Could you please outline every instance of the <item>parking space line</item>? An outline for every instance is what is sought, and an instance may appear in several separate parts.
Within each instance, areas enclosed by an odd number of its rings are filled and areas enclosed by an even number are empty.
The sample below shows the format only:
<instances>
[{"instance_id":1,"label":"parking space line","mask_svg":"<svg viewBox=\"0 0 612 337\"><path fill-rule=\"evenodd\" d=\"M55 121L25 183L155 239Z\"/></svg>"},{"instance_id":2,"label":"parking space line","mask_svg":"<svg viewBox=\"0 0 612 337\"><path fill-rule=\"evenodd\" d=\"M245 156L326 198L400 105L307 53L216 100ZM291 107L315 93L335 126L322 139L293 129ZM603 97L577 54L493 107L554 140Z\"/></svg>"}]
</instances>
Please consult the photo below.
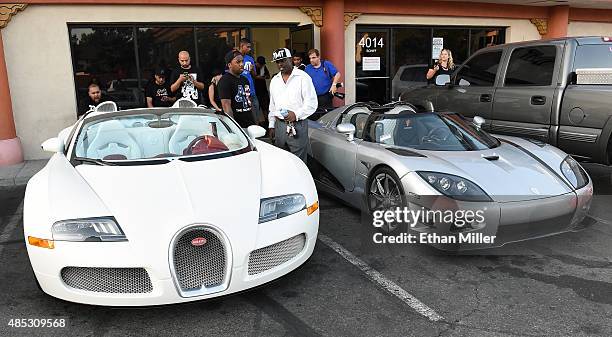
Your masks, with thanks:
<instances>
[{"instance_id":1,"label":"parking space line","mask_svg":"<svg viewBox=\"0 0 612 337\"><path fill-rule=\"evenodd\" d=\"M23 208L23 200L14 213L10 218L4 229L0 235L0 243L4 243L9 241L13 233L17 228L19 224L19 221L16 221L22 216ZM6 245L0 245L0 256L5 246Z\"/></svg>"},{"instance_id":2,"label":"parking space line","mask_svg":"<svg viewBox=\"0 0 612 337\"><path fill-rule=\"evenodd\" d=\"M600 222L607 225L612 225L612 222L609 221L598 217L590 214L588 216L598 221L599 222Z\"/></svg>"},{"instance_id":3,"label":"parking space line","mask_svg":"<svg viewBox=\"0 0 612 337\"><path fill-rule=\"evenodd\" d=\"M367 277L381 287L395 296L408 305L420 314L432 321L440 321L445 319L408 292L376 270L372 268L366 263L354 255L349 251L329 237L319 232L318 237L319 240L335 251L345 259L365 273Z\"/></svg>"}]
</instances>

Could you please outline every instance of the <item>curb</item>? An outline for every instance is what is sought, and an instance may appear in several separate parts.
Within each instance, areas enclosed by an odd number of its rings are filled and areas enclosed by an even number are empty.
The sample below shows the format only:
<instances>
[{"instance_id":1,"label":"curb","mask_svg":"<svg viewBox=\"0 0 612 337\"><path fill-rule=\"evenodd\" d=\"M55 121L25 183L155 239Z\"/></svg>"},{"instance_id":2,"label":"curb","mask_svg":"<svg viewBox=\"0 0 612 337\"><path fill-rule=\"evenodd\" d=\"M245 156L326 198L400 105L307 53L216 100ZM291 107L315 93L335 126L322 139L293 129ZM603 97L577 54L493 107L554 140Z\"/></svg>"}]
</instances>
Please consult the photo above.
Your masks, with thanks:
<instances>
[{"instance_id":1,"label":"curb","mask_svg":"<svg viewBox=\"0 0 612 337\"><path fill-rule=\"evenodd\" d=\"M0 187L16 187L25 186L31 177L43 168L47 164L48 159L44 159L42 160L32 160L26 161L22 163L10 166L0 167Z\"/></svg>"}]
</instances>

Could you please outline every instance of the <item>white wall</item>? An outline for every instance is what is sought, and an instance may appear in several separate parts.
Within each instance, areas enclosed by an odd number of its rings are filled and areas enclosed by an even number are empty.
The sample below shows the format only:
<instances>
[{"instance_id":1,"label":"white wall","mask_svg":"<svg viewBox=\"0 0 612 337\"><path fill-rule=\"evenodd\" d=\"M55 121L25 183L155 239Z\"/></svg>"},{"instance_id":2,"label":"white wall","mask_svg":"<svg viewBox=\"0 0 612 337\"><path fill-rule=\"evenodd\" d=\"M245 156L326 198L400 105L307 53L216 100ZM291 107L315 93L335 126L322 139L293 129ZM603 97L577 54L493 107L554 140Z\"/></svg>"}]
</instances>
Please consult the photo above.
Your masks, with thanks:
<instances>
[{"instance_id":1,"label":"white wall","mask_svg":"<svg viewBox=\"0 0 612 337\"><path fill-rule=\"evenodd\" d=\"M612 36L612 23L606 23L584 22L570 22L568 29L568 36Z\"/></svg>"},{"instance_id":2,"label":"white wall","mask_svg":"<svg viewBox=\"0 0 612 337\"><path fill-rule=\"evenodd\" d=\"M296 8L266 8L240 7L238 16L235 9L228 7L190 6L136 6L128 5L112 6L90 5L29 5L25 10L13 17L8 25L2 32L14 117L18 136L22 142L26 159L41 159L49 156L40 149L40 145L45 139L55 136L62 129L75 121L76 113L76 103L74 81L67 23L121 23L154 22L159 23L186 22L209 23L218 22L231 23L236 22L287 23L310 24L311 19ZM319 28L315 26L315 45L319 47Z\"/></svg>"},{"instance_id":3,"label":"white wall","mask_svg":"<svg viewBox=\"0 0 612 337\"><path fill-rule=\"evenodd\" d=\"M464 26L489 27L509 27L506 31L506 42L514 42L541 39L537 29L529 20L523 19L503 19L448 17L422 16L396 15L368 15L361 15L349 25L345 31L345 73L346 95L345 100L346 104L355 102L355 47L357 43L355 40L357 24L390 25L416 25L439 26L451 26L455 25Z\"/></svg>"}]
</instances>

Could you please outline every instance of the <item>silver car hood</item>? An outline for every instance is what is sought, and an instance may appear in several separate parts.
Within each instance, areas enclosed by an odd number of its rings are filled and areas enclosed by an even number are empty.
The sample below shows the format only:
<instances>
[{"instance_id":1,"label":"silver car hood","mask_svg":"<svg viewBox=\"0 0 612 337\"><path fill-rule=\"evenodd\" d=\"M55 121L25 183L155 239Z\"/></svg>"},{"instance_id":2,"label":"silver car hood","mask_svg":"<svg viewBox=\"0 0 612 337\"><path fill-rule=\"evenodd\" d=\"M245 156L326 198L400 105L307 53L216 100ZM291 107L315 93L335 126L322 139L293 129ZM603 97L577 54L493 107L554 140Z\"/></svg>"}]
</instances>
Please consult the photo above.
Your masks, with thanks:
<instances>
[{"instance_id":1,"label":"silver car hood","mask_svg":"<svg viewBox=\"0 0 612 337\"><path fill-rule=\"evenodd\" d=\"M447 173L467 178L478 185L495 200L522 200L561 195L572 192L552 167L534 158L515 146L502 142L498 148L476 151L431 151L408 149L423 155L428 158L410 157L403 157L402 161L410 171L429 171Z\"/></svg>"}]
</instances>

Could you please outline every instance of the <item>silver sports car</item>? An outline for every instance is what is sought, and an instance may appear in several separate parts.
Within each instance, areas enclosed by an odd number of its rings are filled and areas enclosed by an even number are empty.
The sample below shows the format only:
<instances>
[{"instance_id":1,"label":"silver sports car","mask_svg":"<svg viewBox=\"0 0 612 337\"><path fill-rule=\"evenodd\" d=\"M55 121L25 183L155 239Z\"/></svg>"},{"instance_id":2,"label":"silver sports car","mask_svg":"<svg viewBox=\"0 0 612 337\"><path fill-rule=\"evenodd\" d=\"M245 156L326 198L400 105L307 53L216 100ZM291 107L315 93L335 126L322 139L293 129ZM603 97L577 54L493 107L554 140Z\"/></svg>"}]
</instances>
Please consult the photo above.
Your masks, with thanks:
<instances>
[{"instance_id":1,"label":"silver sports car","mask_svg":"<svg viewBox=\"0 0 612 337\"><path fill-rule=\"evenodd\" d=\"M457 210L480 211L481 219L461 221L438 218L415 218L409 227L411 234L494 236L495 240L490 242L474 241L450 245L434 241L429 243L441 249L463 250L494 247L508 243L582 229L592 221L586 216L591 202L593 191L592 181L580 164L561 150L541 142L506 136L492 136L479 128L485 120L476 116L472 122L457 113L418 113L415 107L405 102L398 102L383 107L375 103L357 103L335 109L309 125L310 150L309 167L319 189L338 197L353 206L373 214L377 211L399 209L427 212ZM393 232L398 226L398 220L388 220L381 229Z\"/></svg>"}]
</instances>

